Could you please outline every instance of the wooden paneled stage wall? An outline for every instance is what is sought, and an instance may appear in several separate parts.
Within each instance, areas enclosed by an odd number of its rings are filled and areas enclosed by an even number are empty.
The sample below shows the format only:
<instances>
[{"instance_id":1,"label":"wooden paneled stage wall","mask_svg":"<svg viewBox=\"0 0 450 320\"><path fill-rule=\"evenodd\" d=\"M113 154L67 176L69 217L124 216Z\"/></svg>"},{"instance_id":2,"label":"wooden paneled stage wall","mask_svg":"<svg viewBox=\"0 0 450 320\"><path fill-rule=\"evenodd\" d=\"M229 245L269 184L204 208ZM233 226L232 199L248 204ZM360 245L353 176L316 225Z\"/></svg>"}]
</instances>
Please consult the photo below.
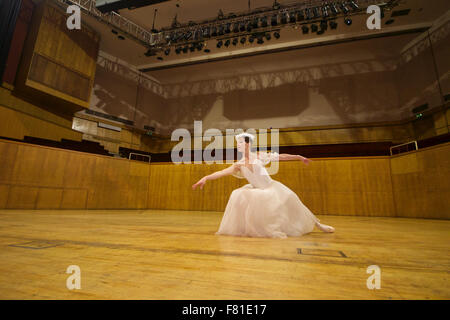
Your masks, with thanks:
<instances>
[{"instance_id":1,"label":"wooden paneled stage wall","mask_svg":"<svg viewBox=\"0 0 450 320\"><path fill-rule=\"evenodd\" d=\"M21 143L0 140L0 209L171 209L223 211L232 190L244 184L245 180L230 177L208 182L204 189L192 191L191 185L204 175L228 166L218 164L212 165L157 163L151 164ZM302 200L314 213L322 215L345 215L431 218L450 219L450 199L450 142L402 155L390 157L338 158L315 159L307 166L300 162L281 162L279 171L273 178L285 184L296 192Z\"/></svg>"},{"instance_id":2,"label":"wooden paneled stage wall","mask_svg":"<svg viewBox=\"0 0 450 320\"><path fill-rule=\"evenodd\" d=\"M20 66L15 85L16 91L34 101L38 102L46 108L72 116L74 112L88 108L95 75L97 57L99 48L100 37L95 31L83 24L80 30L69 30L66 25L68 15L53 3L47 0L43 0L36 6L25 45Z\"/></svg>"}]
</instances>

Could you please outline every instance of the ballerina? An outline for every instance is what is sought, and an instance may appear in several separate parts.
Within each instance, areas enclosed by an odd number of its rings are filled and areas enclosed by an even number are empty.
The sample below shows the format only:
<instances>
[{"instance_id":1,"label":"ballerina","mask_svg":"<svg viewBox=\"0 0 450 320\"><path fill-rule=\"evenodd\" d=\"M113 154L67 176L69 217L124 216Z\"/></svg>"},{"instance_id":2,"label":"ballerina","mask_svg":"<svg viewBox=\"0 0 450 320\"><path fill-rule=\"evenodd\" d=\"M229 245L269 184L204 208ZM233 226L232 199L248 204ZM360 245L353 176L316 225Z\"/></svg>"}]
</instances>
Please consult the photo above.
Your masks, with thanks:
<instances>
[{"instance_id":1,"label":"ballerina","mask_svg":"<svg viewBox=\"0 0 450 320\"><path fill-rule=\"evenodd\" d=\"M207 181L230 175L240 178L245 178L249 183L233 191L230 196L218 231L215 235L224 235L260 237L285 238L289 236L300 236L311 232L316 225L323 232L334 232L335 228L320 223L319 219L304 205L296 194L286 186L270 177L265 167L270 161L283 160L302 160L306 165L313 161L299 155L281 154L274 152L252 152L251 147L255 137L247 132L235 136L237 143L237 150L243 154L242 159L225 169L203 177L191 187L194 191L197 187L203 188Z\"/></svg>"}]
</instances>

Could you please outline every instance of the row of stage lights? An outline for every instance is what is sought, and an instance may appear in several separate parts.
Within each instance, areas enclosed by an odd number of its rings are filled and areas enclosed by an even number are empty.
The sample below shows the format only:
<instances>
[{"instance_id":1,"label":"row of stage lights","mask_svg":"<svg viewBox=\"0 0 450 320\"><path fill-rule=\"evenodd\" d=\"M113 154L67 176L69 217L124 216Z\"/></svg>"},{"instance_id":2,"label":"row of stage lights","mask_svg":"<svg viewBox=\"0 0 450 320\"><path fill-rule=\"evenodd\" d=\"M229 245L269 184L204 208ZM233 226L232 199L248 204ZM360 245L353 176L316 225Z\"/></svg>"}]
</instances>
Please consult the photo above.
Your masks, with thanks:
<instances>
[{"instance_id":1,"label":"row of stage lights","mask_svg":"<svg viewBox=\"0 0 450 320\"><path fill-rule=\"evenodd\" d=\"M256 44L264 44L264 40L269 41L273 38L278 39L281 37L280 30L272 32L264 32L254 33L248 36L244 36L218 40L216 46L219 50L224 47L228 48L230 45L237 46L240 42L241 46L247 43L253 44L256 40ZM337 29L338 23L333 20L328 21L323 19L320 23L312 23L310 26L302 24L301 31L304 35L309 34L310 31L319 35L323 34L328 28L333 29ZM205 48L205 52L209 54L210 49L206 48L204 42L197 42L195 43L187 44L183 46L177 46L174 53L178 54L199 51L201 51ZM344 23L349 26L353 23L350 18L345 18ZM170 47L163 51L166 56L170 55L171 51Z\"/></svg>"},{"instance_id":2,"label":"row of stage lights","mask_svg":"<svg viewBox=\"0 0 450 320\"><path fill-rule=\"evenodd\" d=\"M166 33L165 39L169 47L164 50L164 53L167 57L171 51L170 46L178 44L175 50L176 54L200 51L205 47L204 41L210 38L224 36L234 33L253 33L249 35L237 35L231 39L222 39L217 42L217 48L228 47L232 44L235 46L239 43L244 44L247 42L252 43L256 40L258 44L264 44L264 39L269 40L272 38L271 32L260 32L254 31L260 28L269 28L269 18L272 29L281 25L292 24L299 22L303 22L301 29L303 34L308 34L311 29L311 33L323 34L328 28L328 24L331 29L337 29L337 22L333 20L340 12L345 15L349 14L352 9L355 12L359 10L358 4L354 1L344 1L339 3L326 3L320 7L308 8L296 11L278 13L270 16L255 17L250 21L240 21L190 30L183 32L176 32ZM347 17L343 21L348 26L352 24L351 18ZM278 30L272 33L276 39L280 38L280 31ZM305 23L312 20L316 22L311 22L309 27ZM146 55L152 55L149 50ZM211 52L208 48L204 52Z\"/></svg>"},{"instance_id":3,"label":"row of stage lights","mask_svg":"<svg viewBox=\"0 0 450 320\"><path fill-rule=\"evenodd\" d=\"M217 26L208 26L202 29L190 30L186 32L173 32L166 35L166 41L170 43L174 43L182 41L199 40L202 38L207 38L221 36L232 32L236 33L243 32L250 32L255 29L261 28L265 28L269 26L268 16L252 18L252 21L240 21L232 23L228 23ZM307 8L306 9L292 12L284 12L280 14L275 14L270 17L270 25L273 27L282 24L294 23L309 20L322 18L327 19L338 14L340 11L347 15L350 11L349 6L355 11L359 10L359 7L355 1L341 2L339 5L335 3L327 4L321 7Z\"/></svg>"}]
</instances>

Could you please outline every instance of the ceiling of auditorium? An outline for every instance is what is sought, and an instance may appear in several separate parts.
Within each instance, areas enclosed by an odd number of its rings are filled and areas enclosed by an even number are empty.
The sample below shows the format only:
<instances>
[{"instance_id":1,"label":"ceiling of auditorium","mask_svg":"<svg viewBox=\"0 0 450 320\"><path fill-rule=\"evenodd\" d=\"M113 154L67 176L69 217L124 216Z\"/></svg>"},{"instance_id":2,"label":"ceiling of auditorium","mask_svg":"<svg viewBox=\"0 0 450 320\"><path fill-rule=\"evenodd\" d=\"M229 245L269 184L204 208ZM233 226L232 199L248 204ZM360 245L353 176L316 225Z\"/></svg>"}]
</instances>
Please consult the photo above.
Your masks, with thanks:
<instances>
[{"instance_id":1,"label":"ceiling of auditorium","mask_svg":"<svg viewBox=\"0 0 450 320\"><path fill-rule=\"evenodd\" d=\"M130 39L120 40L117 35L111 32L111 27L85 15L83 20L96 29L101 35L101 50L125 61L139 69L150 74L156 70L166 69L211 61L218 61L232 58L258 55L262 53L271 53L285 51L289 48L299 50L304 47L309 47L327 43L343 42L353 39L358 39L376 36L383 34L398 34L410 30L420 30L428 27L450 9L450 0L400 0L400 4L394 10L412 9L407 16L395 17L392 24L386 25L385 22L390 19L392 12L388 12L383 20L381 30L368 30L366 26L366 16L354 16L352 26L345 25L342 18L337 19L338 26L336 30L327 30L323 35L311 34L304 35L299 28L288 26L281 28L279 39L273 38L263 44L249 43L242 45L216 48L217 40L210 40L206 42L206 47L212 51L208 53L195 51L177 55L172 47L171 53L167 56L162 53L158 55L149 57L145 55L146 48ZM232 13L241 13L247 11L249 2L244 0L172 0L154 5L131 10L125 9L118 11L122 16L149 30L152 29L154 10L158 9L154 27L158 29L169 27L176 15L179 23L187 23L191 21L199 22L216 18L220 8L226 16ZM250 0L250 8L253 10L264 7L271 7L274 0ZM281 5L285 5L300 2L293 0L277 0ZM163 60L158 60L158 56Z\"/></svg>"}]
</instances>

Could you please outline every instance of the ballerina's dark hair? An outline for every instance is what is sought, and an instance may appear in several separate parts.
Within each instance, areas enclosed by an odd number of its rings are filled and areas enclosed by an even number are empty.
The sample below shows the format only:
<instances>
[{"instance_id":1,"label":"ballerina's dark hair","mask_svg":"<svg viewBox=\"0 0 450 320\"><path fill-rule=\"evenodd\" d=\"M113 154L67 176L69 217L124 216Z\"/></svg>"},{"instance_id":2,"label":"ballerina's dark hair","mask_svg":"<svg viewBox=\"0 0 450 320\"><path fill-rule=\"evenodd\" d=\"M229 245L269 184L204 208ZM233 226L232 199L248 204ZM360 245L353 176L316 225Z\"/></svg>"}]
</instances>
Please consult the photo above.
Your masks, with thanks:
<instances>
[{"instance_id":1,"label":"ballerina's dark hair","mask_svg":"<svg viewBox=\"0 0 450 320\"><path fill-rule=\"evenodd\" d=\"M251 142L250 138L247 136L245 136L244 139L247 144Z\"/></svg>"}]
</instances>

